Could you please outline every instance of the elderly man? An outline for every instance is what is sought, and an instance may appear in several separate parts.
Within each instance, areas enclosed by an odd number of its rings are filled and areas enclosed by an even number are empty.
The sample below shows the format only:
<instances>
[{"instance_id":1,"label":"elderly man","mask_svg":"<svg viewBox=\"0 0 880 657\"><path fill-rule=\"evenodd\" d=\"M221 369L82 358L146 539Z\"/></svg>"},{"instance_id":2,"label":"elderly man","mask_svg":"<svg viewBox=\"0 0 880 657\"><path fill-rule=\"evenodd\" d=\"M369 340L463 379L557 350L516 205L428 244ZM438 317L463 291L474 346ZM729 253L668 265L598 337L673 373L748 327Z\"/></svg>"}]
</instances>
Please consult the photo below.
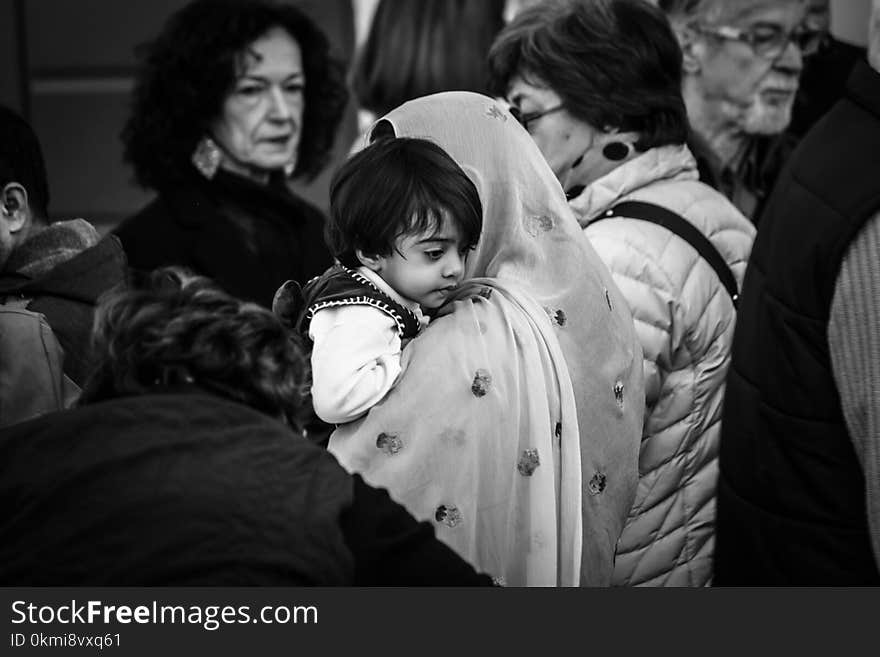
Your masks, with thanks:
<instances>
[{"instance_id":1,"label":"elderly man","mask_svg":"<svg viewBox=\"0 0 880 657\"><path fill-rule=\"evenodd\" d=\"M683 94L694 132L692 149L700 162L702 179L725 193L746 216L755 220L790 149L790 144L773 138L784 132L789 123L805 54L815 51L823 37L820 30L805 26L808 7L806 0L660 0L659 4L668 14L682 45L684 74Z\"/></svg>"}]
</instances>

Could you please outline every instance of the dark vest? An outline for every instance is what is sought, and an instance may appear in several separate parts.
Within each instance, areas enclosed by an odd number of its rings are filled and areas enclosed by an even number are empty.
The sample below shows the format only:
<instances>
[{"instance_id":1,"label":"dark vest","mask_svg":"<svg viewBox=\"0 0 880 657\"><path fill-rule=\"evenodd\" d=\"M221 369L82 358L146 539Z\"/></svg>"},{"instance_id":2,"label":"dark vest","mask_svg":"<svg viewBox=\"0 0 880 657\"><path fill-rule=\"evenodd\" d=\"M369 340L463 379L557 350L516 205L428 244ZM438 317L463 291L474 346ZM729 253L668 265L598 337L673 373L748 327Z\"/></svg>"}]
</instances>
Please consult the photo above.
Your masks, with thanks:
<instances>
[{"instance_id":1,"label":"dark vest","mask_svg":"<svg viewBox=\"0 0 880 657\"><path fill-rule=\"evenodd\" d=\"M314 314L322 309L349 305L365 305L373 307L391 317L395 323L398 335L402 340L411 339L417 335L421 327L419 320L413 312L391 298L360 273L337 263L319 276L314 278L301 290L295 282L289 281L278 290L272 305L273 310L287 326L299 333L308 344L309 327Z\"/></svg>"},{"instance_id":2,"label":"dark vest","mask_svg":"<svg viewBox=\"0 0 880 657\"><path fill-rule=\"evenodd\" d=\"M866 517L864 477L847 431L832 370L826 331L835 284L846 250L866 221L880 209L880 75L861 62L852 73L846 95L803 141L785 169L763 215L744 282L727 385L722 427L715 563L715 585L800 584L829 585L880 584L880 574L873 557Z\"/></svg>"}]
</instances>

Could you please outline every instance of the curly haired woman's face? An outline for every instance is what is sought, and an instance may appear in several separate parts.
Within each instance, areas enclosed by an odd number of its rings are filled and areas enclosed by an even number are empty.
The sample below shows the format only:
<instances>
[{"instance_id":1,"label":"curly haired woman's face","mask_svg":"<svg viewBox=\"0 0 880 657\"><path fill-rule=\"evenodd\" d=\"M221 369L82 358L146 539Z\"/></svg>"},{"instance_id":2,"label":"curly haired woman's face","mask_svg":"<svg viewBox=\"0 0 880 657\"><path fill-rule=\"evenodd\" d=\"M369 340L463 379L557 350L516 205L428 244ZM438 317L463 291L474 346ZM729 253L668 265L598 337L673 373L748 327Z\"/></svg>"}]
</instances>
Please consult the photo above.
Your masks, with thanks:
<instances>
[{"instance_id":1,"label":"curly haired woman's face","mask_svg":"<svg viewBox=\"0 0 880 657\"><path fill-rule=\"evenodd\" d=\"M287 31L279 27L272 29L251 44L241 58L241 69L232 91L224 101L219 119L213 124L213 136L231 157L224 157L222 166L240 173L249 173L242 168L269 171L295 165L302 127L305 78L300 47Z\"/></svg>"}]
</instances>

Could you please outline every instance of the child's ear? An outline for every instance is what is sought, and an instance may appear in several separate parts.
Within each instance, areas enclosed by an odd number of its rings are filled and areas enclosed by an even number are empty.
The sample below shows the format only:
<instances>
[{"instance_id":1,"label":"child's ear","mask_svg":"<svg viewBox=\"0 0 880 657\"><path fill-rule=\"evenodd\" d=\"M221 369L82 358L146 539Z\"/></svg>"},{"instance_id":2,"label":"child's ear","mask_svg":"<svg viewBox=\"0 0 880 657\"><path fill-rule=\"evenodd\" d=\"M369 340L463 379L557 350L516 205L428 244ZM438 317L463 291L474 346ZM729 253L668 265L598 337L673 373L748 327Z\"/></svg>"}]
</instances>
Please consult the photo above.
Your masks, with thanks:
<instances>
[{"instance_id":1,"label":"child's ear","mask_svg":"<svg viewBox=\"0 0 880 657\"><path fill-rule=\"evenodd\" d=\"M371 270L380 274L384 265L385 258L374 254L370 255L366 254L360 249L356 249L355 254L362 264Z\"/></svg>"}]
</instances>

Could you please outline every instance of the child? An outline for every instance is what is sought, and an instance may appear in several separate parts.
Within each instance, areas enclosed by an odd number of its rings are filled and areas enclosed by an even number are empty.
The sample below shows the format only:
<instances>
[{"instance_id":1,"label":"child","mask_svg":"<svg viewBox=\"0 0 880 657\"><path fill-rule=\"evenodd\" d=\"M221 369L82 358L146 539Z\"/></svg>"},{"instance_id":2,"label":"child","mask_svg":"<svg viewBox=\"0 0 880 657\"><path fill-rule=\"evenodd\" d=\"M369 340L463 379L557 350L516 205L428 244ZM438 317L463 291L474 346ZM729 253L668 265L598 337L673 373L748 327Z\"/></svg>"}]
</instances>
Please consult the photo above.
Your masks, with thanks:
<instances>
[{"instance_id":1,"label":"child","mask_svg":"<svg viewBox=\"0 0 880 657\"><path fill-rule=\"evenodd\" d=\"M467 252L476 246L482 226L482 209L477 190L465 173L439 146L421 139L395 138L377 141L344 163L331 182L331 216L326 230L327 242L338 263L305 286L299 329L312 340L312 400L316 414L327 423L340 424L356 419L385 397L400 372L401 349L430 321L424 311L436 309L449 300L463 276Z\"/></svg>"}]
</instances>

